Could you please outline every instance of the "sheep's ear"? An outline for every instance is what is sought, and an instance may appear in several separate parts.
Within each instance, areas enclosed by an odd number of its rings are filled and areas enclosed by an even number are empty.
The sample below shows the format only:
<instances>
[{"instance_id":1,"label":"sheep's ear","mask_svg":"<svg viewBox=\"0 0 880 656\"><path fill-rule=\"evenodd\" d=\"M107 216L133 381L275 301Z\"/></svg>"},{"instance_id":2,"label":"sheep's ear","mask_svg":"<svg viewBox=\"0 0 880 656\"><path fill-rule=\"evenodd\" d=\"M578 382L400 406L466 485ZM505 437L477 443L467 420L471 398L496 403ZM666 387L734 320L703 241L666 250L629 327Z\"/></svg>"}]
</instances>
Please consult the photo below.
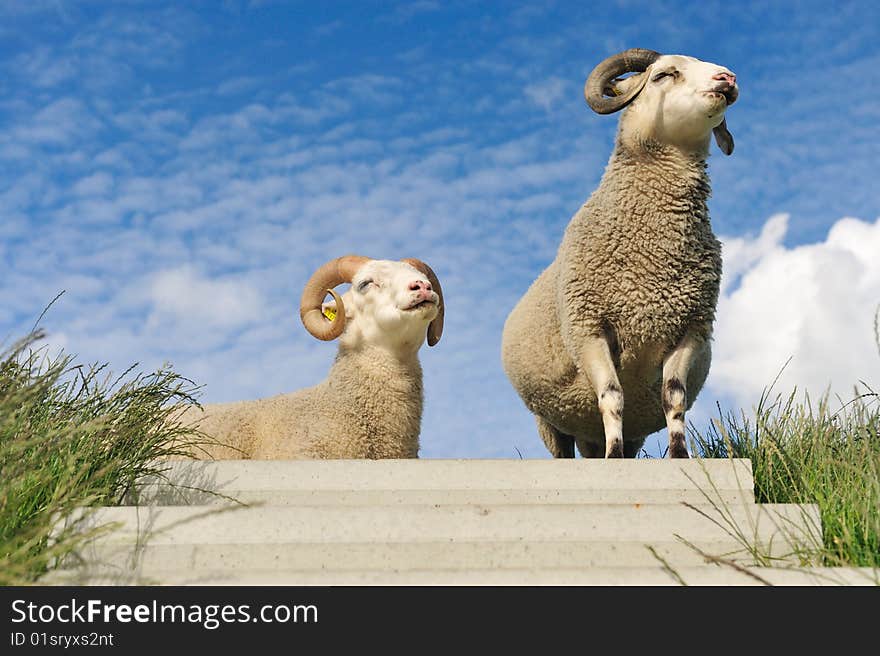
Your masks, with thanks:
<instances>
[{"instance_id":1,"label":"sheep's ear","mask_svg":"<svg viewBox=\"0 0 880 656\"><path fill-rule=\"evenodd\" d=\"M335 320L337 313L337 305L334 299L326 302L322 303L321 310L324 315L327 319L331 321Z\"/></svg>"},{"instance_id":2,"label":"sheep's ear","mask_svg":"<svg viewBox=\"0 0 880 656\"><path fill-rule=\"evenodd\" d=\"M718 146L725 155L731 155L734 149L734 140L732 135L728 130L725 117L718 126L713 129L713 133Z\"/></svg>"}]
</instances>

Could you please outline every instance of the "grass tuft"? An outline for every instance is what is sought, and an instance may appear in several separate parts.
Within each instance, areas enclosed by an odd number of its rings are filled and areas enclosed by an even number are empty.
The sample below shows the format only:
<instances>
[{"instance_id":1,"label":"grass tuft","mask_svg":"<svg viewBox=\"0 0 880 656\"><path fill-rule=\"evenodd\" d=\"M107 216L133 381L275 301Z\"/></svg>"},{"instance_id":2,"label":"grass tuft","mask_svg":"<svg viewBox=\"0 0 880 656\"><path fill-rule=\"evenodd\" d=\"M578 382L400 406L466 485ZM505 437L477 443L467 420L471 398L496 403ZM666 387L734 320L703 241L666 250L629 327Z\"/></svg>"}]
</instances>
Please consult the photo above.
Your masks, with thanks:
<instances>
[{"instance_id":1,"label":"grass tuft","mask_svg":"<svg viewBox=\"0 0 880 656\"><path fill-rule=\"evenodd\" d=\"M806 393L800 403L796 389L786 397L778 395L771 399L769 389L764 392L752 417L743 412L722 414L705 435L691 429L692 444L701 457L723 457L748 458L752 461L756 503L815 503L819 508L822 525L822 542L817 556L822 566L880 567L880 416L880 396L864 384L864 390L857 389L853 399L845 403L838 400L833 411L828 393L814 403Z\"/></svg>"},{"instance_id":2,"label":"grass tuft","mask_svg":"<svg viewBox=\"0 0 880 656\"><path fill-rule=\"evenodd\" d=\"M185 457L207 441L194 426L182 422L182 413L197 402L198 387L166 366L151 374L135 373L133 367L116 377L104 365L76 365L70 355L48 356L48 347L37 347L45 336L42 330L35 330L0 355L0 585L31 584L58 560L112 526L82 529L82 522L73 523L58 533L58 518L69 516L76 508L120 504L144 477L164 475L163 459Z\"/></svg>"}]
</instances>

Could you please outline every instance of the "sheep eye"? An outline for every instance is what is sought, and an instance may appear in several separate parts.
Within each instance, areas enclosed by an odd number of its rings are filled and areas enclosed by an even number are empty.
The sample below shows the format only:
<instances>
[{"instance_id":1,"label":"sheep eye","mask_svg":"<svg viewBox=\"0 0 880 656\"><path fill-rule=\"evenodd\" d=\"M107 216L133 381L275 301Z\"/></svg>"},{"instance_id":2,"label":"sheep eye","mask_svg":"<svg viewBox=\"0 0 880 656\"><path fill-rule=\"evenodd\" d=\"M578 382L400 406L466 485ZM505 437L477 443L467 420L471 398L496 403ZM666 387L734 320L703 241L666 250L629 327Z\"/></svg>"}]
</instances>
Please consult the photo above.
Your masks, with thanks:
<instances>
[{"instance_id":1,"label":"sheep eye","mask_svg":"<svg viewBox=\"0 0 880 656\"><path fill-rule=\"evenodd\" d=\"M673 70L668 71L662 71L657 73L652 77L652 81L656 82L666 77L673 77L677 75L677 71Z\"/></svg>"},{"instance_id":2,"label":"sheep eye","mask_svg":"<svg viewBox=\"0 0 880 656\"><path fill-rule=\"evenodd\" d=\"M366 279L358 284L357 289L358 292L363 293L369 285L373 283L373 279Z\"/></svg>"}]
</instances>

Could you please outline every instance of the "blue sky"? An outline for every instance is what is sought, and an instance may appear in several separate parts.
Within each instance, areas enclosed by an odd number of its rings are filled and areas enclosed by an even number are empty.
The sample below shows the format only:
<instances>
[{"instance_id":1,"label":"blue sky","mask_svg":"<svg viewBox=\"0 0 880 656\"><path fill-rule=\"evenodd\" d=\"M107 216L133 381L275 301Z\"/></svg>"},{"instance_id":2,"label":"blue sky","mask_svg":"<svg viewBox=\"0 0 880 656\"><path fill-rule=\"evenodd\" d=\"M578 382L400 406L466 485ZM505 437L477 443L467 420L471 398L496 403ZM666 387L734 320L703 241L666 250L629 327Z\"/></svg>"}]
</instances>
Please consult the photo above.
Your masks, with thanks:
<instances>
[{"instance_id":1,"label":"blue sky","mask_svg":"<svg viewBox=\"0 0 880 656\"><path fill-rule=\"evenodd\" d=\"M262 397L311 385L325 376L336 347L313 340L300 325L296 309L303 282L322 261L350 252L381 258L417 257L429 262L441 278L447 298L447 329L439 346L422 351L426 396L421 455L434 457L547 457L529 415L503 375L498 348L505 316L535 277L552 260L567 222L598 182L612 148L617 116L597 116L584 105L581 86L593 65L628 46L691 55L732 68L741 86L740 99L727 116L737 149L729 159L712 147L710 214L724 245L725 266L710 378L689 418L704 424L716 405L750 407L790 356L782 385L847 395L856 382L880 383L880 360L871 325L880 294L880 196L878 192L880 11L873 2L762 2L477 3L473 2L84 2L0 1L0 336L4 345L25 334L46 304L62 289L65 293L43 320L51 346L122 371L136 361L146 371L167 362L203 386L205 402Z\"/></svg>"}]
</instances>

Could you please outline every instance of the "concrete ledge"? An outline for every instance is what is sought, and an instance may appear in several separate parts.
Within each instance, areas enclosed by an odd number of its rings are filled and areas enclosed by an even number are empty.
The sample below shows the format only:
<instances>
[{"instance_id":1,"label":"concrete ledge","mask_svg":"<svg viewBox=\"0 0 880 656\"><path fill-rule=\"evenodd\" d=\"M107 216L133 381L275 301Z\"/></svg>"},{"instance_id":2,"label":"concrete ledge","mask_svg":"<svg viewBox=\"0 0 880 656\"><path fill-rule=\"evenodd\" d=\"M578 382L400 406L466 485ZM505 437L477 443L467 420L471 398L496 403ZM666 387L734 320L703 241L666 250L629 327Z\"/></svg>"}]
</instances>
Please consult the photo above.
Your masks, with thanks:
<instances>
[{"instance_id":1,"label":"concrete ledge","mask_svg":"<svg viewBox=\"0 0 880 656\"><path fill-rule=\"evenodd\" d=\"M530 490L524 489L363 490L295 490L275 489L253 490L227 490L221 495L205 491L161 486L145 489L139 500L142 505L180 506L185 505L230 505L235 504L289 506L348 506L452 504L527 505L576 504L580 505L669 504L685 502L696 505L706 505L707 495L701 490L668 489L664 490L628 489L607 490L593 489ZM753 503L753 491L708 490L713 502L727 504Z\"/></svg>"},{"instance_id":2,"label":"concrete ledge","mask_svg":"<svg viewBox=\"0 0 880 656\"><path fill-rule=\"evenodd\" d=\"M184 506L110 507L98 509L89 515L88 525L118 523L117 531L99 539L98 543L121 542L144 544L268 544L291 543L485 541L673 541L676 534L692 541L731 540L730 531L739 531L747 538L761 543L803 541L822 535L816 505L773 504L732 506L718 511L706 506L698 510L679 504L645 504L606 506L560 504L541 506L493 505L460 505L339 507L313 506L262 506L250 507Z\"/></svg>"},{"instance_id":3,"label":"concrete ledge","mask_svg":"<svg viewBox=\"0 0 880 656\"><path fill-rule=\"evenodd\" d=\"M742 571L727 566L706 565L678 568L672 573L659 566L622 568L487 570L483 569L456 570L372 571L328 572L279 570L209 571L169 570L152 577L61 572L50 577L43 583L58 585L245 585L249 586L272 585L310 586L363 585L460 585L625 586L681 585L714 586L794 585L799 586L875 586L880 584L880 571L867 568L770 568L752 567Z\"/></svg>"},{"instance_id":4,"label":"concrete ledge","mask_svg":"<svg viewBox=\"0 0 880 656\"><path fill-rule=\"evenodd\" d=\"M42 582L75 584L394 585L633 585L876 584L873 570L803 568L822 539L818 508L812 504L755 504L749 460L542 460L170 461L163 463L174 486L157 479L140 488L139 506L82 509L77 530L112 525L114 530L82 546L77 567L53 571ZM756 565L755 553L787 566L743 571L742 565ZM709 565L701 553L726 560L725 566Z\"/></svg>"},{"instance_id":5,"label":"concrete ledge","mask_svg":"<svg viewBox=\"0 0 880 656\"><path fill-rule=\"evenodd\" d=\"M695 566L706 562L700 553L682 542L663 540L652 544L614 540L576 541L451 542L447 541L383 543L377 542L241 544L145 544L99 543L81 551L95 571L99 570L109 575L127 573L159 574L165 570L187 570L193 572L230 572L265 569L336 572L365 570L404 571L424 569L428 564L435 569L508 569L614 567L652 566L660 563L649 546L666 562L678 566ZM754 564L753 555L733 540L720 541L698 541L694 545L703 552L746 564ZM764 545L767 552L782 558L787 554L779 544Z\"/></svg>"},{"instance_id":6,"label":"concrete ledge","mask_svg":"<svg viewBox=\"0 0 880 656\"><path fill-rule=\"evenodd\" d=\"M224 501L204 491L212 491L246 503L261 502L299 504L423 503L431 499L426 493L447 492L449 502L518 503L668 503L674 501L705 502L705 495L730 501L741 499L754 502L751 462L743 459L636 460L464 460L418 459L408 460L252 461L166 461L168 480L182 487L175 488L155 479L141 488L138 502L168 505L202 504Z\"/></svg>"}]
</instances>

